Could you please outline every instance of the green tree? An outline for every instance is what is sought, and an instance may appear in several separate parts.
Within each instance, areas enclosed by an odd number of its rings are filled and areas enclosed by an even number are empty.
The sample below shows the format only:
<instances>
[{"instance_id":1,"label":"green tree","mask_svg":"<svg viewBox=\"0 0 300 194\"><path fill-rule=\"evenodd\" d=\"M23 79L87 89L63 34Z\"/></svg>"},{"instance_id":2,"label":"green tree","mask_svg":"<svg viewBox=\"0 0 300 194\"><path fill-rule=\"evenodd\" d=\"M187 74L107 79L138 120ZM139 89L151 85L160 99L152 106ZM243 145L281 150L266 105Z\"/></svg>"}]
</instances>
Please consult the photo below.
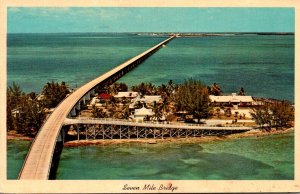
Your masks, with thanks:
<instances>
[{"instance_id":1,"label":"green tree","mask_svg":"<svg viewBox=\"0 0 300 194\"><path fill-rule=\"evenodd\" d=\"M112 94L117 94L119 92L124 92L128 91L128 86L124 83L115 83L109 86L108 87L108 92Z\"/></svg>"},{"instance_id":2,"label":"green tree","mask_svg":"<svg viewBox=\"0 0 300 194\"><path fill-rule=\"evenodd\" d=\"M294 110L293 108L288 102L284 101L277 101L271 105L270 108L271 113L272 111L273 118L273 122L275 126L280 128L285 127L289 125L289 122L294 120Z\"/></svg>"},{"instance_id":3,"label":"green tree","mask_svg":"<svg viewBox=\"0 0 300 194\"><path fill-rule=\"evenodd\" d=\"M284 101L276 101L271 103L266 103L266 102L261 106L256 107L252 108L252 112L251 115L252 117L259 126L263 129L265 125L268 131L269 130L273 127L280 128L289 126L289 122L294 120L294 110L293 108L288 102Z\"/></svg>"},{"instance_id":4,"label":"green tree","mask_svg":"<svg viewBox=\"0 0 300 194\"><path fill-rule=\"evenodd\" d=\"M155 102L153 106L153 110L154 114L152 117L152 120L156 120L159 121L163 115L163 108L165 108L161 105L163 104L159 105Z\"/></svg>"},{"instance_id":5,"label":"green tree","mask_svg":"<svg viewBox=\"0 0 300 194\"><path fill-rule=\"evenodd\" d=\"M219 96L221 95L223 91L222 91L220 86L218 84L214 83L213 84L211 87L207 87L211 90L208 92L212 95Z\"/></svg>"},{"instance_id":6,"label":"green tree","mask_svg":"<svg viewBox=\"0 0 300 194\"><path fill-rule=\"evenodd\" d=\"M53 80L50 84L49 81L44 87L42 92L43 96L43 102L46 108L54 108L66 97L69 92L68 86L64 83L66 82L61 82L61 84L57 83L56 84Z\"/></svg>"},{"instance_id":7,"label":"green tree","mask_svg":"<svg viewBox=\"0 0 300 194\"><path fill-rule=\"evenodd\" d=\"M32 100L29 95L23 95L19 100L15 115L13 117L14 129L19 133L32 136L35 136L39 129L42 125L46 115L44 111L44 109L42 105L39 101L35 100Z\"/></svg>"},{"instance_id":8,"label":"green tree","mask_svg":"<svg viewBox=\"0 0 300 194\"><path fill-rule=\"evenodd\" d=\"M16 130L17 128L14 115L15 114L19 112L18 110L20 102L20 101L25 94L22 90L20 86L15 82L13 82L11 86L8 86L7 91L7 104L6 108L7 114L6 113L7 130Z\"/></svg>"},{"instance_id":9,"label":"green tree","mask_svg":"<svg viewBox=\"0 0 300 194\"><path fill-rule=\"evenodd\" d=\"M12 86L9 86L7 92L7 97L9 98L11 107L13 109L17 108L18 103L21 97L25 95L25 94L22 90L20 86L21 85L19 85L15 82L13 82Z\"/></svg>"},{"instance_id":10,"label":"green tree","mask_svg":"<svg viewBox=\"0 0 300 194\"><path fill-rule=\"evenodd\" d=\"M157 94L157 88L151 83L141 83L141 84L134 86L133 85L131 89L133 89L131 90L139 93L143 96L146 95L153 95Z\"/></svg>"},{"instance_id":11,"label":"green tree","mask_svg":"<svg viewBox=\"0 0 300 194\"><path fill-rule=\"evenodd\" d=\"M92 107L92 116L95 118L106 118L108 116L106 112L102 111L104 110L102 109L97 108L94 104Z\"/></svg>"},{"instance_id":12,"label":"green tree","mask_svg":"<svg viewBox=\"0 0 300 194\"><path fill-rule=\"evenodd\" d=\"M210 103L209 92L206 86L200 81L192 79L190 79L185 81L182 85L179 85L178 89L176 92L176 96L175 100L177 105L177 110L180 111L187 111L195 117L193 118L197 118L199 123L201 118L208 118L210 115L210 109L211 111Z\"/></svg>"},{"instance_id":13,"label":"green tree","mask_svg":"<svg viewBox=\"0 0 300 194\"><path fill-rule=\"evenodd\" d=\"M10 94L8 88L7 90L7 99L6 114L7 112L6 117L7 128L8 132L10 130L14 130L15 128L14 122L12 102L12 98L11 93Z\"/></svg>"},{"instance_id":14,"label":"green tree","mask_svg":"<svg viewBox=\"0 0 300 194\"><path fill-rule=\"evenodd\" d=\"M238 95L245 96L245 91L243 87L242 86L238 94Z\"/></svg>"},{"instance_id":15,"label":"green tree","mask_svg":"<svg viewBox=\"0 0 300 194\"><path fill-rule=\"evenodd\" d=\"M270 130L272 126L272 122L273 118L272 113L270 109L270 104L268 103L266 103L260 106L254 107L252 108L252 112L250 113L253 119L260 127L262 129L266 128L267 132L268 131Z\"/></svg>"}]
</instances>

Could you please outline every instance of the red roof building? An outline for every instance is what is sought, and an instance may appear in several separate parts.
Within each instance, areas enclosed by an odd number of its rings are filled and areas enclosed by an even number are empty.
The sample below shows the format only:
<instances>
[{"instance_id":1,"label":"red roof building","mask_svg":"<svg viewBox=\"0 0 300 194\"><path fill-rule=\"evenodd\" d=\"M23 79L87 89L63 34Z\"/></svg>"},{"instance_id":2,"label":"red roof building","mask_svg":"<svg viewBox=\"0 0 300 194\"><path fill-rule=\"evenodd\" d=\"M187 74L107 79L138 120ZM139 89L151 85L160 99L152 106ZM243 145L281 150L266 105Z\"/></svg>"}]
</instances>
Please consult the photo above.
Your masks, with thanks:
<instances>
[{"instance_id":1,"label":"red roof building","mask_svg":"<svg viewBox=\"0 0 300 194\"><path fill-rule=\"evenodd\" d=\"M110 95L106 93L102 93L98 95L98 98L102 99L107 100L111 98L111 95Z\"/></svg>"}]
</instances>

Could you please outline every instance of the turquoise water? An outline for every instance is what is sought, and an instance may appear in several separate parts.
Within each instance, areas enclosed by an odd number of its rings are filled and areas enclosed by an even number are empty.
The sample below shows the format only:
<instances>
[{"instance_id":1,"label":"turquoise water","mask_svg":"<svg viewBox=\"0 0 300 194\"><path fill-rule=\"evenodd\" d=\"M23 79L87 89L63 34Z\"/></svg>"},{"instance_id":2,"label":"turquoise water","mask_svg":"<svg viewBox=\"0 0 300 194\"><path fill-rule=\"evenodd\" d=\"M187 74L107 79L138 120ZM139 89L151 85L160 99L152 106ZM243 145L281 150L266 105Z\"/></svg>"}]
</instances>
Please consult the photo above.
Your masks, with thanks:
<instances>
[{"instance_id":1,"label":"turquoise water","mask_svg":"<svg viewBox=\"0 0 300 194\"><path fill-rule=\"evenodd\" d=\"M100 146L65 147L62 152L57 173L57 179L71 179L75 180L80 179L134 179L149 179L212 180L289 180L294 179L294 133L287 134L226 140L204 143L172 143L150 144L128 144ZM13 179L17 178L18 173L27 152L29 143L28 141L8 141L8 178Z\"/></svg>"},{"instance_id":2,"label":"turquoise water","mask_svg":"<svg viewBox=\"0 0 300 194\"><path fill-rule=\"evenodd\" d=\"M293 134L268 137L241 139L199 144L178 144L136 145L130 144L106 146L93 146L74 148L65 148L62 154L57 175L57 179L227 179L293 179L294 163ZM180 38L175 39L148 59L134 70L119 80L131 85L143 82L151 82L157 84L165 83L171 79L177 84L190 77L203 80L207 85L217 81L226 93L235 92L244 87L248 95L284 99L294 101L294 36L260 36L240 35L235 36ZM8 84L17 81L26 92L34 91L39 93L45 83L51 81L65 81L72 87L77 87L136 55L165 39L165 37L137 36L130 34L8 34L7 76ZM29 147L29 142L17 141L8 141L8 178L16 179Z\"/></svg>"},{"instance_id":3,"label":"turquoise water","mask_svg":"<svg viewBox=\"0 0 300 194\"><path fill-rule=\"evenodd\" d=\"M135 69L120 80L130 85L137 84L141 82L151 82L156 84L167 83L171 78L174 82L179 83L188 78L193 77L201 80L210 85L215 82L219 83L225 93L237 92L243 86L247 93L254 96L284 99L294 102L294 36L266 36L238 35L236 36L224 36L181 38L174 39L164 48L160 50ZM65 81L72 87L77 87L136 55L165 39L165 37L138 36L131 34L101 34L94 33L90 34L8 34L8 85L14 81L18 82L26 92L34 91L39 93L45 83L51 81Z\"/></svg>"},{"instance_id":4,"label":"turquoise water","mask_svg":"<svg viewBox=\"0 0 300 194\"><path fill-rule=\"evenodd\" d=\"M8 140L7 145L7 179L17 179L18 176L23 164L25 158L29 149L31 142L32 141L20 140Z\"/></svg>"},{"instance_id":5,"label":"turquoise water","mask_svg":"<svg viewBox=\"0 0 300 194\"><path fill-rule=\"evenodd\" d=\"M144 51L165 39L161 37L139 36L135 36L127 34L8 34L8 49L7 53L8 71L8 85L14 81L20 84L24 91L29 92L33 91L40 92L45 84L53 80L59 82L64 81L72 87L78 87L90 80L106 72L114 67Z\"/></svg>"},{"instance_id":6,"label":"turquoise water","mask_svg":"<svg viewBox=\"0 0 300 194\"><path fill-rule=\"evenodd\" d=\"M236 180L265 179L293 179L293 151L293 134L259 138L253 138L206 143L183 143L145 144L140 145L132 144L104 146L91 146L85 147L65 148L62 153L57 174L57 179L160 179L177 179L186 180L197 179L228 180L232 179Z\"/></svg>"},{"instance_id":7,"label":"turquoise water","mask_svg":"<svg viewBox=\"0 0 300 194\"><path fill-rule=\"evenodd\" d=\"M256 36L244 35L242 36L199 37L189 38L178 38L172 41L164 48L151 57L143 64L139 66L120 80L127 83L137 84L141 81L151 82L156 84L167 83L171 78L174 82L179 83L190 77L203 80L208 86L215 82L219 83L225 93L238 92L242 86L249 95L264 97L283 99L294 101L294 36Z\"/></svg>"}]
</instances>

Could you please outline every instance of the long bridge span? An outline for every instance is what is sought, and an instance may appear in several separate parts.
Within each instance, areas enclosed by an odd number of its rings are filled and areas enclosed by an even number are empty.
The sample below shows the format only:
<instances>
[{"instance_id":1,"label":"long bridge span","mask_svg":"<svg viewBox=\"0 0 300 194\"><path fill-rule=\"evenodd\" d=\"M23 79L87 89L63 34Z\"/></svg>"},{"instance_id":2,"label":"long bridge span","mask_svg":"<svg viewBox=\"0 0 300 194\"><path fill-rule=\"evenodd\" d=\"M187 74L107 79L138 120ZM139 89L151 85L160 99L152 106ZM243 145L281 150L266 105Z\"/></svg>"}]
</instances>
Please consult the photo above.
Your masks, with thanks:
<instances>
[{"instance_id":1,"label":"long bridge span","mask_svg":"<svg viewBox=\"0 0 300 194\"><path fill-rule=\"evenodd\" d=\"M176 36L172 36L144 52L123 63L104 74L91 81L79 88L62 101L48 118L40 129L30 148L30 149L26 157L22 168L19 175L19 179L34 179L45 180L49 179L53 158L57 141L61 134L61 130L68 115L76 115L76 110L80 110L80 105L82 101L89 100L94 91L95 87L113 83L127 73L132 69L141 63L150 56L174 38Z\"/></svg>"}]
</instances>

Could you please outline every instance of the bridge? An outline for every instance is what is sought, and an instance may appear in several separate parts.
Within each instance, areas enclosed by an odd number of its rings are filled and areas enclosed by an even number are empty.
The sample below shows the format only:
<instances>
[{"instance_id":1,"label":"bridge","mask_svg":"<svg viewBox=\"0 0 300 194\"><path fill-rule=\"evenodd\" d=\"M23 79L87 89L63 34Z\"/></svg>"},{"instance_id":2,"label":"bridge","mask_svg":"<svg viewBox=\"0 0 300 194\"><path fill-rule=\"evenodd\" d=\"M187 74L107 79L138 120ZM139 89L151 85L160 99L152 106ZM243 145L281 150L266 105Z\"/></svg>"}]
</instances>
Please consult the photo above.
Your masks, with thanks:
<instances>
[{"instance_id":1,"label":"bridge","mask_svg":"<svg viewBox=\"0 0 300 194\"><path fill-rule=\"evenodd\" d=\"M100 118L80 117L71 119L67 118L64 123L64 125L72 125L73 129L76 129L77 133L77 140L79 141L82 136L87 140L90 139L128 139L133 138L137 139L142 138L153 138L155 139L160 138L162 139L171 137L184 138L191 137L195 137L213 135L226 135L235 133L239 133L251 130L253 127L246 127L242 125L236 125L228 124L224 126L209 125L203 124L186 124L180 123L147 121L141 122L134 122L127 120L122 119Z\"/></svg>"},{"instance_id":2,"label":"bridge","mask_svg":"<svg viewBox=\"0 0 300 194\"><path fill-rule=\"evenodd\" d=\"M81 104L90 99L91 95L95 94L95 88L99 86L103 86L107 84L112 84L124 75L137 66L171 40L176 36L172 36L144 52L123 63L104 74L91 81L79 88L62 101L48 118L40 129L29 150L19 175L19 179L32 179L45 180L49 179L50 174L55 158L53 158L56 151L57 142L63 139L64 132L62 128L67 117L76 115L76 111L80 109Z\"/></svg>"}]
</instances>

